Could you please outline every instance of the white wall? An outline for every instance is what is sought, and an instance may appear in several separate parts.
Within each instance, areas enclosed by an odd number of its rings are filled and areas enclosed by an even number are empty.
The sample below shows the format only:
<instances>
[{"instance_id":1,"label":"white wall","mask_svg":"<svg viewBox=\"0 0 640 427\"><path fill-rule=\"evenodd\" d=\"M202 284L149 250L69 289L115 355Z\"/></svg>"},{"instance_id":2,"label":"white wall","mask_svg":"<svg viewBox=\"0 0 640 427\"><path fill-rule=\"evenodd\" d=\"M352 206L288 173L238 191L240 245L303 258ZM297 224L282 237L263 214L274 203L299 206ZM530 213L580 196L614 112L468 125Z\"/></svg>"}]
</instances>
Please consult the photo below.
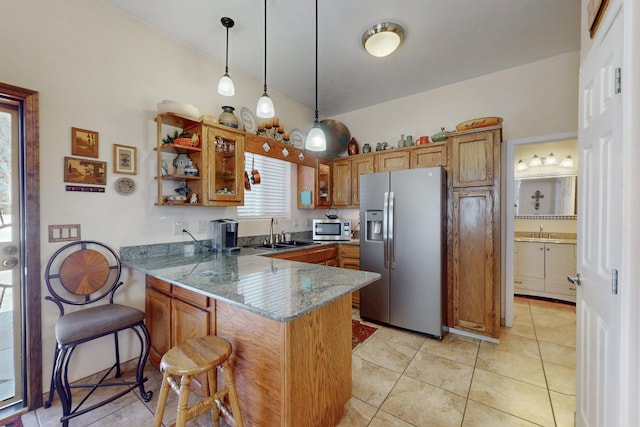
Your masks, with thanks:
<instances>
[{"instance_id":1,"label":"white wall","mask_svg":"<svg viewBox=\"0 0 640 427\"><path fill-rule=\"evenodd\" d=\"M187 236L173 236L173 222L186 220L195 225L198 221L235 216L235 208L155 207L155 154L152 149L156 141L154 117L157 102L165 98L194 104L202 113L218 117L222 105L247 106L252 109L262 91L262 84L230 70L236 86L236 95L230 100L217 94L217 82L225 67L98 0L7 0L2 3L2 24L0 28L0 78L3 82L40 91L41 250L43 262L61 245L47 243L47 227L51 224L82 224L82 237L104 241L115 248L131 245L188 240ZM572 131L576 129L578 53L570 53L345 114L335 118L344 122L360 142L398 141L400 133L417 135L437 133L442 125L451 130L457 123L470 118L492 115L504 117L504 139ZM106 193L66 193L63 180L63 157L71 155L71 126L94 130L100 133L99 159L108 163ZM133 177L139 187L132 196L119 196L112 188L113 182L123 175L112 174L112 143L138 147L138 174ZM287 128L310 129L313 115L311 110L270 89L277 113ZM111 344L110 340L102 344L80 349L75 356L89 362L77 365L69 376L74 379L105 368L109 363ZM43 302L43 371L45 388L50 374L54 343L53 328L57 313L51 303ZM124 279L130 282L120 297L124 303L144 308L143 276L136 272L125 272ZM307 229L304 219L321 215L316 211L294 211L294 219L280 226L288 231ZM268 221L243 224L241 235L267 234ZM346 211L347 218L357 218L357 210ZM298 229L292 227L296 217L300 225Z\"/></svg>"}]
</instances>

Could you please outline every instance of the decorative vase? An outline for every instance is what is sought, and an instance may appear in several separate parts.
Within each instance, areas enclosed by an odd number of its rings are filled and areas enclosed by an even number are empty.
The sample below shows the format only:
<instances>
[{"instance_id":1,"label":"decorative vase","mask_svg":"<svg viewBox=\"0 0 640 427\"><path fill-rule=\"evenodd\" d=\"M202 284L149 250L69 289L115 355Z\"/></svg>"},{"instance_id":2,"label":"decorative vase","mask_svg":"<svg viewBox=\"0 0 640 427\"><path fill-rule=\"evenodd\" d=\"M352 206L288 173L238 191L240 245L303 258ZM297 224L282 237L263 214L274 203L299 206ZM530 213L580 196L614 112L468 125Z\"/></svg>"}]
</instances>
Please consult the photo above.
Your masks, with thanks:
<instances>
[{"instance_id":1,"label":"decorative vase","mask_svg":"<svg viewBox=\"0 0 640 427\"><path fill-rule=\"evenodd\" d=\"M230 106L223 106L222 108L223 112L221 114L218 119L219 124L220 124L234 128L238 129L238 120L234 113L234 107Z\"/></svg>"},{"instance_id":2,"label":"decorative vase","mask_svg":"<svg viewBox=\"0 0 640 427\"><path fill-rule=\"evenodd\" d=\"M366 142L363 146L362 152L365 153L370 153L371 151L371 146L367 143Z\"/></svg>"},{"instance_id":3,"label":"decorative vase","mask_svg":"<svg viewBox=\"0 0 640 427\"><path fill-rule=\"evenodd\" d=\"M355 138L351 138L351 139L348 145L348 154L351 155L355 155L359 153L359 147L357 142Z\"/></svg>"},{"instance_id":4,"label":"decorative vase","mask_svg":"<svg viewBox=\"0 0 640 427\"><path fill-rule=\"evenodd\" d=\"M413 146L414 144L412 135L409 135L406 137L405 146Z\"/></svg>"},{"instance_id":5,"label":"decorative vase","mask_svg":"<svg viewBox=\"0 0 640 427\"><path fill-rule=\"evenodd\" d=\"M405 137L404 139L404 134L401 134L401 137L398 143L397 147L400 148L404 147L406 144Z\"/></svg>"}]
</instances>

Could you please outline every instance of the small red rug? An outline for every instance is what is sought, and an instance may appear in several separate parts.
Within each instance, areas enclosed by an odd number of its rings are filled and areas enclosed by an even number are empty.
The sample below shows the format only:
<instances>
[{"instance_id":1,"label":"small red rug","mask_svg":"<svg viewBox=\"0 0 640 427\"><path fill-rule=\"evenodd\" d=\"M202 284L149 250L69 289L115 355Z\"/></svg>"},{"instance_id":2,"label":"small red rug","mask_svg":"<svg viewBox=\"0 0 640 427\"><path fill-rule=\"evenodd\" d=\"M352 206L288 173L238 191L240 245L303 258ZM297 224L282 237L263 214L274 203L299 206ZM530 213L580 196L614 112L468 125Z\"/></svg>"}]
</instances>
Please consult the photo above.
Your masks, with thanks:
<instances>
[{"instance_id":1,"label":"small red rug","mask_svg":"<svg viewBox=\"0 0 640 427\"><path fill-rule=\"evenodd\" d=\"M23 425L21 421L21 417L20 415L16 415L16 416L0 421L0 427L22 427Z\"/></svg>"},{"instance_id":2,"label":"small red rug","mask_svg":"<svg viewBox=\"0 0 640 427\"><path fill-rule=\"evenodd\" d=\"M362 343L375 332L379 328L377 328L371 326L365 325L356 320L352 319L352 351L358 344Z\"/></svg>"}]
</instances>

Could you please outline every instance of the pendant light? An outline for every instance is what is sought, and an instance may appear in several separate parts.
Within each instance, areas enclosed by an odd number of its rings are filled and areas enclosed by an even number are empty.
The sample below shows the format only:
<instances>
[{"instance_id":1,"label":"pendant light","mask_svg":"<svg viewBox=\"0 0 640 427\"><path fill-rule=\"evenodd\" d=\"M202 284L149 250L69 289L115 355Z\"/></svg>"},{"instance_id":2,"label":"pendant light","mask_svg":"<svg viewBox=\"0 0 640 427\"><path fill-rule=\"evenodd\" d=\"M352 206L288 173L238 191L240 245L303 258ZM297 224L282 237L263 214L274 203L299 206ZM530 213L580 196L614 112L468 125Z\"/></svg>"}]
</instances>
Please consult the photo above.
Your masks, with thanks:
<instances>
[{"instance_id":1,"label":"pendant light","mask_svg":"<svg viewBox=\"0 0 640 427\"><path fill-rule=\"evenodd\" d=\"M313 127L308 134L305 143L305 149L312 151L326 151L326 137L322 129L319 124L318 117L318 105L317 107L318 99L318 0L316 0L316 23L315 46L315 115Z\"/></svg>"},{"instance_id":2,"label":"pendant light","mask_svg":"<svg viewBox=\"0 0 640 427\"><path fill-rule=\"evenodd\" d=\"M233 19L226 17L221 18L222 25L226 28L226 51L225 68L225 72L219 81L218 86L218 94L225 96L232 96L235 94L235 90L233 82L230 77L228 73L228 62L229 40L229 28L231 28L235 25Z\"/></svg>"},{"instance_id":3,"label":"pendant light","mask_svg":"<svg viewBox=\"0 0 640 427\"><path fill-rule=\"evenodd\" d=\"M275 115L275 109L273 103L271 99L267 93L267 0L265 0L264 3L265 7L264 18L265 16L264 34L265 32L264 38L265 42L264 49L265 54L264 63L264 92L262 96L258 101L256 111L257 116L263 118L273 118Z\"/></svg>"}]
</instances>

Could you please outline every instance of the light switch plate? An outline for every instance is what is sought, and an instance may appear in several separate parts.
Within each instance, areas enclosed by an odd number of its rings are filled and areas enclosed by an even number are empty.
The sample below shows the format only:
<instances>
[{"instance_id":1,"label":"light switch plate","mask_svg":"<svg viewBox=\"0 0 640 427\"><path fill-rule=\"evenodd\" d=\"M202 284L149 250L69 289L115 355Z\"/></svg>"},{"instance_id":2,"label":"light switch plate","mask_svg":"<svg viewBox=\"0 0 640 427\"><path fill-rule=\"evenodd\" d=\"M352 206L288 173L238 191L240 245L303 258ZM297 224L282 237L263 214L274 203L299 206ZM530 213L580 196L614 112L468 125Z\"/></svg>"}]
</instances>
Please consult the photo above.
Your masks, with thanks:
<instances>
[{"instance_id":1,"label":"light switch plate","mask_svg":"<svg viewBox=\"0 0 640 427\"><path fill-rule=\"evenodd\" d=\"M48 225L49 237L49 242L75 241L81 239L81 235L80 224L63 224L59 225Z\"/></svg>"}]
</instances>

